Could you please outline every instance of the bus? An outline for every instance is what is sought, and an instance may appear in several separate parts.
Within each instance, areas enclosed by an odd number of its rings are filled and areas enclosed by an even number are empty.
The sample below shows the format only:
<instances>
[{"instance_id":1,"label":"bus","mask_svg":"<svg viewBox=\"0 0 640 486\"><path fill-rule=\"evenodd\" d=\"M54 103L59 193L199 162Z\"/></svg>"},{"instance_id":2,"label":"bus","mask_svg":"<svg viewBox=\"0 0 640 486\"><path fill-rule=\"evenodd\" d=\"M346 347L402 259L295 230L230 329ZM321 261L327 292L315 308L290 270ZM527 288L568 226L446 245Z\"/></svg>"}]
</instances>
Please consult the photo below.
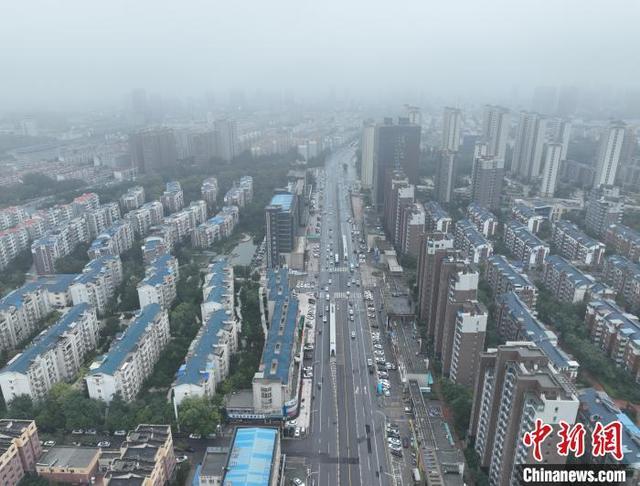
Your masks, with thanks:
<instances>
[{"instance_id":1,"label":"bus","mask_svg":"<svg viewBox=\"0 0 640 486\"><path fill-rule=\"evenodd\" d=\"M418 468L413 468L412 471L413 481L414 485L418 485L422 484L420 472Z\"/></svg>"}]
</instances>

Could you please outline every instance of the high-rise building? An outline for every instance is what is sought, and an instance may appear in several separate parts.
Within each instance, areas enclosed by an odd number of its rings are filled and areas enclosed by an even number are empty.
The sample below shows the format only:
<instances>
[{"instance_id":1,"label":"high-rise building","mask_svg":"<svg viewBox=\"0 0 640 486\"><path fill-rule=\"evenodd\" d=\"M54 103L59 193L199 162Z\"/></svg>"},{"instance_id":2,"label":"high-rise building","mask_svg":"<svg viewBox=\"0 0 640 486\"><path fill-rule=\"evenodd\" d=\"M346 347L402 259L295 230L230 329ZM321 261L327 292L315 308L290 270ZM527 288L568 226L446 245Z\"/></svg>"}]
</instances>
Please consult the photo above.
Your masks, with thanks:
<instances>
[{"instance_id":1,"label":"high-rise building","mask_svg":"<svg viewBox=\"0 0 640 486\"><path fill-rule=\"evenodd\" d=\"M280 266L282 253L291 253L294 249L296 232L296 197L292 194L285 193L274 195L269 205L265 208L266 224L266 242L267 266L271 268Z\"/></svg>"},{"instance_id":2,"label":"high-rise building","mask_svg":"<svg viewBox=\"0 0 640 486\"><path fill-rule=\"evenodd\" d=\"M455 167L456 153L448 150L441 150L438 155L438 158L436 162L436 170L434 180L434 197L439 203L447 204L452 201L455 175Z\"/></svg>"},{"instance_id":3,"label":"high-rise building","mask_svg":"<svg viewBox=\"0 0 640 486\"><path fill-rule=\"evenodd\" d=\"M500 200L504 176L504 159L499 158L492 156L484 156L480 155L474 159L472 171L472 201L491 210L496 210L500 208Z\"/></svg>"},{"instance_id":4,"label":"high-rise building","mask_svg":"<svg viewBox=\"0 0 640 486\"><path fill-rule=\"evenodd\" d=\"M31 420L8 419L0 419L0 484L7 486L15 486L20 483L26 472L33 472L42 452L42 448L35 421Z\"/></svg>"},{"instance_id":5,"label":"high-rise building","mask_svg":"<svg viewBox=\"0 0 640 486\"><path fill-rule=\"evenodd\" d=\"M460 142L462 118L461 110L450 107L445 107L443 115L442 141L441 146L442 151L457 152L460 146Z\"/></svg>"},{"instance_id":6,"label":"high-rise building","mask_svg":"<svg viewBox=\"0 0 640 486\"><path fill-rule=\"evenodd\" d=\"M474 448L478 455L480 466L489 470L489 485L499 485L516 484L518 474L515 465L535 462L530 451L522 440L524 433L532 431L537 418L553 427L553 433L541 444L542 454L547 464L564 464L567 457L559 456L557 449L557 434L560 422L575 423L579 404L578 399L562 375L550 365L547 357L534 343L514 342L491 349L481 355L474 393L470 426L470 435L475 438Z\"/></svg>"},{"instance_id":7,"label":"high-rise building","mask_svg":"<svg viewBox=\"0 0 640 486\"><path fill-rule=\"evenodd\" d=\"M510 115L509 110L503 107L494 105L485 105L484 112L482 130L482 141L487 144L487 151L485 155L496 157L504 162L506 154L506 148L509 135L510 125Z\"/></svg>"},{"instance_id":8,"label":"high-rise building","mask_svg":"<svg viewBox=\"0 0 640 486\"><path fill-rule=\"evenodd\" d=\"M208 211L212 212L215 207L217 203L218 187L218 182L216 177L209 177L202 182L201 189L202 198L206 202Z\"/></svg>"},{"instance_id":9,"label":"high-rise building","mask_svg":"<svg viewBox=\"0 0 640 486\"><path fill-rule=\"evenodd\" d=\"M166 183L166 188L161 197L161 201L166 213L171 214L181 210L184 205L184 198L181 184L177 181L171 181Z\"/></svg>"},{"instance_id":10,"label":"high-rise building","mask_svg":"<svg viewBox=\"0 0 640 486\"><path fill-rule=\"evenodd\" d=\"M413 204L414 200L414 186L409 183L408 179L400 169L388 172L385 182L384 205L383 220L385 229L395 247L398 248L400 242L402 231L400 214L401 215L404 207Z\"/></svg>"},{"instance_id":11,"label":"high-rise building","mask_svg":"<svg viewBox=\"0 0 640 486\"><path fill-rule=\"evenodd\" d=\"M410 180L417 180L420 155L420 126L410 123L406 118L399 118L398 124L394 124L391 118L385 118L383 123L376 126L374 166L372 182L372 198L375 205L379 207L384 207L384 196L385 180L389 171L401 168Z\"/></svg>"},{"instance_id":12,"label":"high-rise building","mask_svg":"<svg viewBox=\"0 0 640 486\"><path fill-rule=\"evenodd\" d=\"M129 188L126 193L121 196L120 200L120 204L123 212L126 212L137 209L143 205L145 201L145 194L144 187L140 186L134 186L136 187Z\"/></svg>"},{"instance_id":13,"label":"high-rise building","mask_svg":"<svg viewBox=\"0 0 640 486\"><path fill-rule=\"evenodd\" d=\"M152 173L157 169L165 168L174 166L178 158L175 137L173 130L169 128L162 127L145 129L131 134L129 138L129 149L133 167L137 169L139 173Z\"/></svg>"},{"instance_id":14,"label":"high-rise building","mask_svg":"<svg viewBox=\"0 0 640 486\"><path fill-rule=\"evenodd\" d=\"M594 183L594 187L599 187L603 185L613 185L615 182L616 174L618 169L625 132L626 125L621 122L615 122L602 131L599 142L599 147L596 164L596 171Z\"/></svg>"},{"instance_id":15,"label":"high-rise building","mask_svg":"<svg viewBox=\"0 0 640 486\"><path fill-rule=\"evenodd\" d=\"M368 121L363 124L360 149L361 147L361 171L360 178L362 187L368 189L372 187L373 181L374 162L375 154L375 139L376 129L375 125L372 121Z\"/></svg>"},{"instance_id":16,"label":"high-rise building","mask_svg":"<svg viewBox=\"0 0 640 486\"><path fill-rule=\"evenodd\" d=\"M546 119L537 113L525 112L521 112L517 129L512 161L511 168L511 172L516 173L525 180L535 179L539 176L543 154L543 146L546 136Z\"/></svg>"},{"instance_id":17,"label":"high-rise building","mask_svg":"<svg viewBox=\"0 0 640 486\"><path fill-rule=\"evenodd\" d=\"M543 153L542 178L540 188L540 196L545 197L553 197L555 192L560 166L562 159L562 152L563 148L562 144L556 143L545 143Z\"/></svg>"},{"instance_id":18,"label":"high-rise building","mask_svg":"<svg viewBox=\"0 0 640 486\"><path fill-rule=\"evenodd\" d=\"M217 140L217 132L212 130L191 134L190 139L190 150L193 155L195 162L202 165L209 163L212 157L216 156L217 146L216 144Z\"/></svg>"},{"instance_id":19,"label":"high-rise building","mask_svg":"<svg viewBox=\"0 0 640 486\"><path fill-rule=\"evenodd\" d=\"M438 288L442 263L447 256L455 255L453 235L435 232L425 234L420 251L418 266L417 282L418 286L418 312L420 320L424 322L426 326L428 334L433 337L435 331L434 326L437 304Z\"/></svg>"},{"instance_id":20,"label":"high-rise building","mask_svg":"<svg viewBox=\"0 0 640 486\"><path fill-rule=\"evenodd\" d=\"M225 161L230 161L238 155L237 126L235 120L229 119L221 119L214 122L214 126L216 133L216 148L218 157Z\"/></svg>"},{"instance_id":21,"label":"high-rise building","mask_svg":"<svg viewBox=\"0 0 640 486\"><path fill-rule=\"evenodd\" d=\"M586 203L586 212L585 219L586 229L598 236L603 236L610 225L621 223L624 211L624 199L620 194L619 188L614 186L612 187L602 186L593 189L590 193Z\"/></svg>"},{"instance_id":22,"label":"high-rise building","mask_svg":"<svg viewBox=\"0 0 640 486\"><path fill-rule=\"evenodd\" d=\"M558 143L562 145L561 160L566 160L570 138L572 125L569 120L562 118L553 118L548 120L547 125L547 130L548 140L554 143Z\"/></svg>"}]
</instances>

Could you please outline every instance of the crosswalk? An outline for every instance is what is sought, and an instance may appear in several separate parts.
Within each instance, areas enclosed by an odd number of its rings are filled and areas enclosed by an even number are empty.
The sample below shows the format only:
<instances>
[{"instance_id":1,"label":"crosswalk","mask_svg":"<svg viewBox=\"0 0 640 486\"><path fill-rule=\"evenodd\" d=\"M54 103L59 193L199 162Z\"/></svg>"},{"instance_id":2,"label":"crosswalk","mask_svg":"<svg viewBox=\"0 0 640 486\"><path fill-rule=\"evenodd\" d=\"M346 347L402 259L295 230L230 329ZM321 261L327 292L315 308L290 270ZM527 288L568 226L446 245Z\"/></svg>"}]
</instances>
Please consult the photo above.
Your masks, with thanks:
<instances>
[{"instance_id":1,"label":"crosswalk","mask_svg":"<svg viewBox=\"0 0 640 486\"><path fill-rule=\"evenodd\" d=\"M343 299L347 299L348 297L346 293L347 292L334 292L333 295L334 298ZM350 292L350 297L356 300L362 299L362 293L358 291L353 291L355 292Z\"/></svg>"}]
</instances>

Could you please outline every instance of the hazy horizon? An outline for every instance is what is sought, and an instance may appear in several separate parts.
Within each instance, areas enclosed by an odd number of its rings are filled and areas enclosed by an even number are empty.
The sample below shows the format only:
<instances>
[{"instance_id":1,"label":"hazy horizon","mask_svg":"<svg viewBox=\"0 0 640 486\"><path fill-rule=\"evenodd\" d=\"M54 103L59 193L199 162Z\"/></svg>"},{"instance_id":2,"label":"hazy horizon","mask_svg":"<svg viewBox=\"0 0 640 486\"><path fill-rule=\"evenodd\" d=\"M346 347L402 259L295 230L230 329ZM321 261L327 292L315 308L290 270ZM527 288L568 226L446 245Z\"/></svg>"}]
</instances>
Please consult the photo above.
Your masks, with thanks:
<instances>
[{"instance_id":1,"label":"hazy horizon","mask_svg":"<svg viewBox=\"0 0 640 486\"><path fill-rule=\"evenodd\" d=\"M623 91L636 88L640 73L640 58L635 51L640 43L640 2L618 0L607 2L568 0L562 2L540 1L483 1L461 0L445 4L420 1L395 2L367 1L340 2L335 0L320 2L285 0L271 2L243 1L223 5L202 0L178 3L152 0L97 2L75 0L27 1L4 4L0 16L0 64L3 68L0 104L4 110L41 109L120 102L125 94L138 87L165 97L202 97L206 92L221 93L237 90L250 94L257 91L318 99L333 93L359 100L383 99L401 93L445 100L528 98L535 86L573 86Z\"/></svg>"}]
</instances>

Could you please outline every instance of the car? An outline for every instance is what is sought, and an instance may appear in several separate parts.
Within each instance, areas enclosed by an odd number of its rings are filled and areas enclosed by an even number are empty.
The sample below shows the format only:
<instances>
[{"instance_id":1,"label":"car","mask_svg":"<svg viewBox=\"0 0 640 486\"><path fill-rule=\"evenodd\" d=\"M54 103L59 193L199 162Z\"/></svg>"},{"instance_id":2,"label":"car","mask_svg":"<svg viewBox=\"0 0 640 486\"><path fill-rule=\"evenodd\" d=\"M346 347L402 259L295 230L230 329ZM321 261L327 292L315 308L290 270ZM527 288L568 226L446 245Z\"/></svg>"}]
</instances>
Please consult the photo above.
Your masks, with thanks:
<instances>
[{"instance_id":1,"label":"car","mask_svg":"<svg viewBox=\"0 0 640 486\"><path fill-rule=\"evenodd\" d=\"M97 435L97 430L95 429L87 429L86 431L85 429L85 434L90 435Z\"/></svg>"},{"instance_id":2,"label":"car","mask_svg":"<svg viewBox=\"0 0 640 486\"><path fill-rule=\"evenodd\" d=\"M82 435L84 432L84 430L82 429L73 429L72 432L73 435Z\"/></svg>"},{"instance_id":3,"label":"car","mask_svg":"<svg viewBox=\"0 0 640 486\"><path fill-rule=\"evenodd\" d=\"M400 439L400 435L399 432L393 431L388 431L387 434L387 436L392 438L399 439Z\"/></svg>"},{"instance_id":4,"label":"car","mask_svg":"<svg viewBox=\"0 0 640 486\"><path fill-rule=\"evenodd\" d=\"M410 442L408 437L404 437L402 440L402 444L404 448L408 448L410 446Z\"/></svg>"},{"instance_id":5,"label":"car","mask_svg":"<svg viewBox=\"0 0 640 486\"><path fill-rule=\"evenodd\" d=\"M201 434L193 433L189 435L189 438L195 440L200 440L202 438Z\"/></svg>"},{"instance_id":6,"label":"car","mask_svg":"<svg viewBox=\"0 0 640 486\"><path fill-rule=\"evenodd\" d=\"M305 486L305 484L301 479L297 478L293 478L293 481L292 481L295 486Z\"/></svg>"},{"instance_id":7,"label":"car","mask_svg":"<svg viewBox=\"0 0 640 486\"><path fill-rule=\"evenodd\" d=\"M398 447L402 445L401 441L397 439L390 437L388 437L388 444Z\"/></svg>"},{"instance_id":8,"label":"car","mask_svg":"<svg viewBox=\"0 0 640 486\"><path fill-rule=\"evenodd\" d=\"M180 456L176 457L176 462L178 463L182 463L188 460L188 457L185 455Z\"/></svg>"},{"instance_id":9,"label":"car","mask_svg":"<svg viewBox=\"0 0 640 486\"><path fill-rule=\"evenodd\" d=\"M124 436L126 435L126 431L124 430L116 430L114 433L115 436Z\"/></svg>"},{"instance_id":10,"label":"car","mask_svg":"<svg viewBox=\"0 0 640 486\"><path fill-rule=\"evenodd\" d=\"M402 451L401 449L391 448L390 449L390 453L393 455L397 457L401 457L403 456Z\"/></svg>"},{"instance_id":11,"label":"car","mask_svg":"<svg viewBox=\"0 0 640 486\"><path fill-rule=\"evenodd\" d=\"M374 346L375 349L382 350L383 348L383 346L377 343L375 343Z\"/></svg>"},{"instance_id":12,"label":"car","mask_svg":"<svg viewBox=\"0 0 640 486\"><path fill-rule=\"evenodd\" d=\"M350 315L350 321L352 321L353 323L354 319L354 315Z\"/></svg>"},{"instance_id":13,"label":"car","mask_svg":"<svg viewBox=\"0 0 640 486\"><path fill-rule=\"evenodd\" d=\"M384 389L384 393L383 391L384 396L389 397L390 395L390 390L388 389Z\"/></svg>"},{"instance_id":14,"label":"car","mask_svg":"<svg viewBox=\"0 0 640 486\"><path fill-rule=\"evenodd\" d=\"M386 364L387 368L391 370L395 370L396 369L396 365L390 362L387 362Z\"/></svg>"},{"instance_id":15,"label":"car","mask_svg":"<svg viewBox=\"0 0 640 486\"><path fill-rule=\"evenodd\" d=\"M296 419L291 420L287 421L287 425L290 426L296 426L297 424L297 423Z\"/></svg>"},{"instance_id":16,"label":"car","mask_svg":"<svg viewBox=\"0 0 640 486\"><path fill-rule=\"evenodd\" d=\"M108 441L101 441L96 445L100 448L109 448L111 445L112 444Z\"/></svg>"},{"instance_id":17,"label":"car","mask_svg":"<svg viewBox=\"0 0 640 486\"><path fill-rule=\"evenodd\" d=\"M294 437L296 438L300 438L301 434L301 431L299 427L296 427L294 433Z\"/></svg>"},{"instance_id":18,"label":"car","mask_svg":"<svg viewBox=\"0 0 640 486\"><path fill-rule=\"evenodd\" d=\"M404 413L407 414L411 414L412 412L412 408L410 407L404 407Z\"/></svg>"},{"instance_id":19,"label":"car","mask_svg":"<svg viewBox=\"0 0 640 486\"><path fill-rule=\"evenodd\" d=\"M51 440L49 441L45 441L43 445L46 447L54 447L56 444L56 442Z\"/></svg>"},{"instance_id":20,"label":"car","mask_svg":"<svg viewBox=\"0 0 640 486\"><path fill-rule=\"evenodd\" d=\"M351 333L351 338L354 339L356 338L356 333L357 332L353 331ZM353 321L353 318L352 319Z\"/></svg>"}]
</instances>

